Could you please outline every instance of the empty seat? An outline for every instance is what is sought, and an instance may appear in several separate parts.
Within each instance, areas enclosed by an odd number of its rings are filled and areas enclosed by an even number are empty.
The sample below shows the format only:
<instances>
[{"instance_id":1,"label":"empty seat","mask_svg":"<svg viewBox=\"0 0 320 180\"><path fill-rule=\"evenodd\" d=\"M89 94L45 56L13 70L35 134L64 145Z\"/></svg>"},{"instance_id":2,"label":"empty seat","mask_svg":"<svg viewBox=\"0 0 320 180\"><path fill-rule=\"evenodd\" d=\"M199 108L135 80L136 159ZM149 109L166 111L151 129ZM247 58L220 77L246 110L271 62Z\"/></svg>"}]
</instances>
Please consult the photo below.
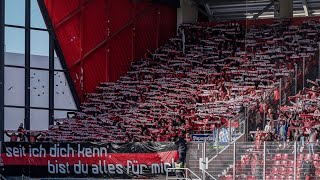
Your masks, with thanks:
<instances>
[{"instance_id":1,"label":"empty seat","mask_svg":"<svg viewBox=\"0 0 320 180\"><path fill-rule=\"evenodd\" d=\"M294 161L292 160L293 161L288 161L287 166L289 167L293 167L294 165Z\"/></svg>"},{"instance_id":2,"label":"empty seat","mask_svg":"<svg viewBox=\"0 0 320 180\"><path fill-rule=\"evenodd\" d=\"M282 162L281 160L281 165L284 166L288 165L287 164L287 161L283 160Z\"/></svg>"},{"instance_id":3,"label":"empty seat","mask_svg":"<svg viewBox=\"0 0 320 180\"><path fill-rule=\"evenodd\" d=\"M287 174L289 174L289 175L294 173L294 168L290 167L288 168L287 169Z\"/></svg>"},{"instance_id":4,"label":"empty seat","mask_svg":"<svg viewBox=\"0 0 320 180\"><path fill-rule=\"evenodd\" d=\"M311 160L312 155L311 154L307 154L304 156L304 160Z\"/></svg>"},{"instance_id":5,"label":"empty seat","mask_svg":"<svg viewBox=\"0 0 320 180\"><path fill-rule=\"evenodd\" d=\"M273 175L279 174L279 171L277 167L273 167L272 170L272 174L275 174Z\"/></svg>"},{"instance_id":6,"label":"empty seat","mask_svg":"<svg viewBox=\"0 0 320 180\"><path fill-rule=\"evenodd\" d=\"M282 157L283 160L287 160L289 155L287 154L283 154Z\"/></svg>"},{"instance_id":7,"label":"empty seat","mask_svg":"<svg viewBox=\"0 0 320 180\"><path fill-rule=\"evenodd\" d=\"M274 156L274 160L281 160L281 154L277 154Z\"/></svg>"},{"instance_id":8,"label":"empty seat","mask_svg":"<svg viewBox=\"0 0 320 180\"><path fill-rule=\"evenodd\" d=\"M287 172L285 167L281 167L279 171L279 174L284 175L287 173Z\"/></svg>"},{"instance_id":9,"label":"empty seat","mask_svg":"<svg viewBox=\"0 0 320 180\"><path fill-rule=\"evenodd\" d=\"M256 180L256 177L254 176L247 176L247 178L246 176L247 180Z\"/></svg>"}]
</instances>

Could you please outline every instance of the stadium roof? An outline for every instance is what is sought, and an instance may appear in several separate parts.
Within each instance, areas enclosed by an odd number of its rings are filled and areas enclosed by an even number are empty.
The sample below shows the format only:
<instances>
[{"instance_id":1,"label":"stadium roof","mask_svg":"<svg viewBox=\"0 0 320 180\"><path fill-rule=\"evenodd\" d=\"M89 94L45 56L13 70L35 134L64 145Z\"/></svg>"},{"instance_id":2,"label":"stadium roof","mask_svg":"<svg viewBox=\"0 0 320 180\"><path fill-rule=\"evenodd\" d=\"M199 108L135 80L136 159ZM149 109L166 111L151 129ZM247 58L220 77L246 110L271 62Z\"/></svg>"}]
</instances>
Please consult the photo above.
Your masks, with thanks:
<instances>
[{"instance_id":1,"label":"stadium roof","mask_svg":"<svg viewBox=\"0 0 320 180\"><path fill-rule=\"evenodd\" d=\"M273 18L274 12L273 0L193 0L200 8L201 6L203 10L200 9L200 12L211 18L208 19L217 20L223 20L240 19L249 18L247 19L256 18ZM293 0L293 8L294 12L293 13L294 17L313 16L320 15L320 0Z\"/></svg>"}]
</instances>

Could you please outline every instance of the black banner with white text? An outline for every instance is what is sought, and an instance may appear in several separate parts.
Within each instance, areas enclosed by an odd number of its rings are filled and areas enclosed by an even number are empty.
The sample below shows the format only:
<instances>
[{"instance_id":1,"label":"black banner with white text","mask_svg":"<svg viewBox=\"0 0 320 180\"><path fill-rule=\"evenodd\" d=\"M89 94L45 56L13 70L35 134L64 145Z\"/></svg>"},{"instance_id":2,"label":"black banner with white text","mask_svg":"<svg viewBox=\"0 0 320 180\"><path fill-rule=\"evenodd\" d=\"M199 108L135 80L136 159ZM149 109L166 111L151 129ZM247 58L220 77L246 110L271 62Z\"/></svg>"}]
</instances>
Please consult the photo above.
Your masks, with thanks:
<instances>
[{"instance_id":1,"label":"black banner with white text","mask_svg":"<svg viewBox=\"0 0 320 180\"><path fill-rule=\"evenodd\" d=\"M161 174L165 174L168 168L174 167L174 162L178 161L178 147L173 143L125 143L121 144L107 143L28 143L6 142L1 144L1 158L4 170L3 174L6 176L19 176L23 175L36 178L45 177L84 177L115 178L130 178L142 176L153 176Z\"/></svg>"}]
</instances>

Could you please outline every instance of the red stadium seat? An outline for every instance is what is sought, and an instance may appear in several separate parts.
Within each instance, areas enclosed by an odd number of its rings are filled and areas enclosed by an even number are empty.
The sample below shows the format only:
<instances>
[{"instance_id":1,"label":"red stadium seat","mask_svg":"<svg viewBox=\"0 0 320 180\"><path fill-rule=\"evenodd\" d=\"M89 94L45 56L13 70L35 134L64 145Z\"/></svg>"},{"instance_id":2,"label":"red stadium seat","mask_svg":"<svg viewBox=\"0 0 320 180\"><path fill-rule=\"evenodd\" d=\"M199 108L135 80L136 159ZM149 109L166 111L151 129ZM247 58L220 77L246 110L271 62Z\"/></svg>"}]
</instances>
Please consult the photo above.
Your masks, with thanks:
<instances>
[{"instance_id":1,"label":"red stadium seat","mask_svg":"<svg viewBox=\"0 0 320 180\"><path fill-rule=\"evenodd\" d=\"M233 176L231 175L225 175L225 180L233 180Z\"/></svg>"},{"instance_id":2,"label":"red stadium seat","mask_svg":"<svg viewBox=\"0 0 320 180\"><path fill-rule=\"evenodd\" d=\"M273 167L272 170L272 174L275 174L273 175L279 174L279 171L277 167Z\"/></svg>"},{"instance_id":3,"label":"red stadium seat","mask_svg":"<svg viewBox=\"0 0 320 180\"><path fill-rule=\"evenodd\" d=\"M254 176L247 176L247 180L256 180L256 177Z\"/></svg>"},{"instance_id":4,"label":"red stadium seat","mask_svg":"<svg viewBox=\"0 0 320 180\"><path fill-rule=\"evenodd\" d=\"M294 177L291 175L290 175L286 177L287 179L288 180L294 180Z\"/></svg>"},{"instance_id":5,"label":"red stadium seat","mask_svg":"<svg viewBox=\"0 0 320 180\"><path fill-rule=\"evenodd\" d=\"M318 160L319 158L319 154L313 154L313 160Z\"/></svg>"},{"instance_id":6,"label":"red stadium seat","mask_svg":"<svg viewBox=\"0 0 320 180\"><path fill-rule=\"evenodd\" d=\"M287 154L283 154L282 157L283 160L287 160L289 155Z\"/></svg>"},{"instance_id":7,"label":"red stadium seat","mask_svg":"<svg viewBox=\"0 0 320 180\"><path fill-rule=\"evenodd\" d=\"M274 156L274 160L281 160L282 156L281 158L281 154L277 154Z\"/></svg>"},{"instance_id":8,"label":"red stadium seat","mask_svg":"<svg viewBox=\"0 0 320 180\"><path fill-rule=\"evenodd\" d=\"M291 168L287 168L287 174L289 174L289 175L294 173L294 168L290 167Z\"/></svg>"},{"instance_id":9,"label":"red stadium seat","mask_svg":"<svg viewBox=\"0 0 320 180\"><path fill-rule=\"evenodd\" d=\"M304 157L304 154L298 154L297 159L298 160L302 161Z\"/></svg>"},{"instance_id":10,"label":"red stadium seat","mask_svg":"<svg viewBox=\"0 0 320 180\"><path fill-rule=\"evenodd\" d=\"M320 161L316 160L318 161L313 161L314 166L317 168L319 168L320 166Z\"/></svg>"},{"instance_id":11,"label":"red stadium seat","mask_svg":"<svg viewBox=\"0 0 320 180\"><path fill-rule=\"evenodd\" d=\"M283 160L282 162L281 160L281 165L283 166L287 166L287 161Z\"/></svg>"},{"instance_id":12,"label":"red stadium seat","mask_svg":"<svg viewBox=\"0 0 320 180\"><path fill-rule=\"evenodd\" d=\"M294 161L292 160L293 161L288 161L287 166L290 167L294 167Z\"/></svg>"},{"instance_id":13,"label":"red stadium seat","mask_svg":"<svg viewBox=\"0 0 320 180\"><path fill-rule=\"evenodd\" d=\"M280 178L280 176L276 175L275 175L271 178L274 180L279 180Z\"/></svg>"},{"instance_id":14,"label":"red stadium seat","mask_svg":"<svg viewBox=\"0 0 320 180\"><path fill-rule=\"evenodd\" d=\"M279 174L284 175L288 172L287 171L285 167L281 167L279 171Z\"/></svg>"},{"instance_id":15,"label":"red stadium seat","mask_svg":"<svg viewBox=\"0 0 320 180\"><path fill-rule=\"evenodd\" d=\"M311 160L312 159L312 155L310 154L306 154L304 158L304 160Z\"/></svg>"}]
</instances>

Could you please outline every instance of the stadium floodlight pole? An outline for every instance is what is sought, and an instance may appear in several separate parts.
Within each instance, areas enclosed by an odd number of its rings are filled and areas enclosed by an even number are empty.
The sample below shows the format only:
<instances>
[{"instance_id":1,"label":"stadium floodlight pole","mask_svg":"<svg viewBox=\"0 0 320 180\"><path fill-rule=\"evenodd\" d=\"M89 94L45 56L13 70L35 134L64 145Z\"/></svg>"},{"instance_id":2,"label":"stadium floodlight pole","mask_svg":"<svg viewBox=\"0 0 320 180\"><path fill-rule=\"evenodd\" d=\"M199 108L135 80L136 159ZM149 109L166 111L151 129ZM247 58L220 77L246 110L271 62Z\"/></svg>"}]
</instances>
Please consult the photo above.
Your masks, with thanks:
<instances>
[{"instance_id":1,"label":"stadium floodlight pole","mask_svg":"<svg viewBox=\"0 0 320 180\"><path fill-rule=\"evenodd\" d=\"M298 68L297 63L294 64L295 68L295 93L294 93L296 96L297 92L298 78Z\"/></svg>"},{"instance_id":2,"label":"stadium floodlight pole","mask_svg":"<svg viewBox=\"0 0 320 180\"><path fill-rule=\"evenodd\" d=\"M303 90L305 86L305 60L306 60L304 56L303 59Z\"/></svg>"}]
</instances>

